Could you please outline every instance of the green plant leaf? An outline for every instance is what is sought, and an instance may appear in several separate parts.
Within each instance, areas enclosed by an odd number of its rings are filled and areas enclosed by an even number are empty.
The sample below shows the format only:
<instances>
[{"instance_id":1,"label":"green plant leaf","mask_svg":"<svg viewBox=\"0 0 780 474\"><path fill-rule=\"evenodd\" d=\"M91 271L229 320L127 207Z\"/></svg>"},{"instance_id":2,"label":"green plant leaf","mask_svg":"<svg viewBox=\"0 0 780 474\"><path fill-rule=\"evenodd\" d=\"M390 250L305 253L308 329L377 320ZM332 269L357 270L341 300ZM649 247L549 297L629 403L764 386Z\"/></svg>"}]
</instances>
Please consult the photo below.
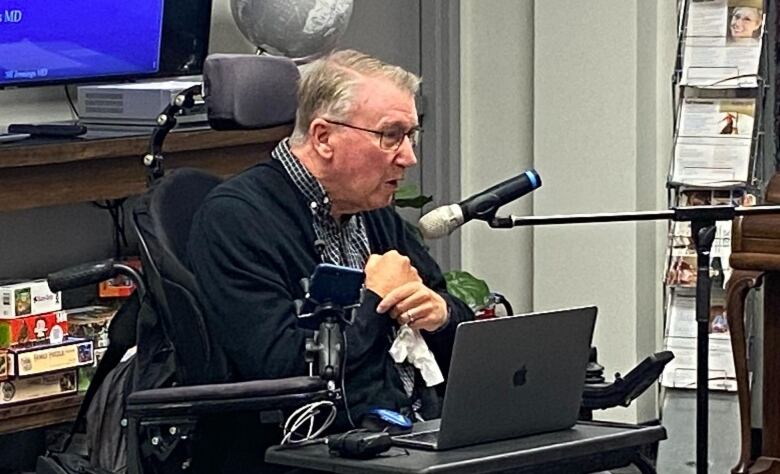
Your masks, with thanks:
<instances>
[{"instance_id":1,"label":"green plant leaf","mask_svg":"<svg viewBox=\"0 0 780 474\"><path fill-rule=\"evenodd\" d=\"M396 206L400 207L413 208L420 209L426 204L432 201L432 197L430 196L420 195L416 197L411 199L402 199L400 200L396 199Z\"/></svg>"},{"instance_id":2,"label":"green plant leaf","mask_svg":"<svg viewBox=\"0 0 780 474\"><path fill-rule=\"evenodd\" d=\"M465 302L473 310L481 308L487 304L490 292L489 288L485 281L477 278L468 272L464 271L448 271L444 275L447 285L447 289L449 293Z\"/></svg>"},{"instance_id":3,"label":"green plant leaf","mask_svg":"<svg viewBox=\"0 0 780 474\"><path fill-rule=\"evenodd\" d=\"M415 208L419 209L433 200L432 196L421 195L415 185L405 185L400 187L399 187L395 194L395 205L398 207Z\"/></svg>"}]
</instances>

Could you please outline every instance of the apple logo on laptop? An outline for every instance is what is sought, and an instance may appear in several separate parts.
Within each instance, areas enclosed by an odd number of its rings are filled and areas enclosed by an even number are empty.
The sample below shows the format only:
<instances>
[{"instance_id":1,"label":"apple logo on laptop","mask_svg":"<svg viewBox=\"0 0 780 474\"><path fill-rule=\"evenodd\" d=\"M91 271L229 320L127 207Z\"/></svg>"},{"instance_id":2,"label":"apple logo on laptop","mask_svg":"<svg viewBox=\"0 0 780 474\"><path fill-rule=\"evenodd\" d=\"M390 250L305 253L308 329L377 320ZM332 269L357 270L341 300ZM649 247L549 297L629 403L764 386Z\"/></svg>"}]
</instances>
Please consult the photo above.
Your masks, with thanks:
<instances>
[{"instance_id":1,"label":"apple logo on laptop","mask_svg":"<svg viewBox=\"0 0 780 474\"><path fill-rule=\"evenodd\" d=\"M524 365L514 373L513 378L513 385L517 387L525 384L526 382L527 369L525 365Z\"/></svg>"}]
</instances>

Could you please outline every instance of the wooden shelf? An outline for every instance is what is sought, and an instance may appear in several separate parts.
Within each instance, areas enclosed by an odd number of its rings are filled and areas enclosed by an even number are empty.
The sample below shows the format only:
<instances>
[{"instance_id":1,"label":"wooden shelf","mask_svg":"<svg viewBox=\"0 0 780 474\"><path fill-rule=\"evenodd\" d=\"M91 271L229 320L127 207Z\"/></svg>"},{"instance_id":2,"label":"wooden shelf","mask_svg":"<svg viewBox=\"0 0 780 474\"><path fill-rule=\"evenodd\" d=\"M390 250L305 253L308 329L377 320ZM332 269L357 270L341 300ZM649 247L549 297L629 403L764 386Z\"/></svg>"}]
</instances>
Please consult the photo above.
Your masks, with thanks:
<instances>
[{"instance_id":1,"label":"wooden shelf","mask_svg":"<svg viewBox=\"0 0 780 474\"><path fill-rule=\"evenodd\" d=\"M147 188L147 175L142 160L149 148L149 135L116 138L19 143L0 146L0 211L7 211L119 198L140 194ZM232 175L270 157L270 152L279 141L291 133L292 124L263 130L218 132L209 129L201 130L175 131L168 135L164 143L165 170L186 166L199 168L223 177ZM0 434L6 434L75 420L83 394L37 402L17 404L0 408Z\"/></svg>"},{"instance_id":2,"label":"wooden shelf","mask_svg":"<svg viewBox=\"0 0 780 474\"><path fill-rule=\"evenodd\" d=\"M0 435L62 423L74 421L83 397L83 393L64 397L28 403L22 403L0 408Z\"/></svg>"},{"instance_id":3,"label":"wooden shelf","mask_svg":"<svg viewBox=\"0 0 780 474\"><path fill-rule=\"evenodd\" d=\"M146 171L141 161L149 146L149 136L142 135L122 138L73 140L24 145L15 144L0 146L0 211L5 211L118 198L141 194L146 188ZM246 131L218 131L211 130L175 131L166 136L164 151L166 169L188 166L203 169L224 177L232 175L268 158L275 144L292 132L292 124L267 129Z\"/></svg>"}]
</instances>

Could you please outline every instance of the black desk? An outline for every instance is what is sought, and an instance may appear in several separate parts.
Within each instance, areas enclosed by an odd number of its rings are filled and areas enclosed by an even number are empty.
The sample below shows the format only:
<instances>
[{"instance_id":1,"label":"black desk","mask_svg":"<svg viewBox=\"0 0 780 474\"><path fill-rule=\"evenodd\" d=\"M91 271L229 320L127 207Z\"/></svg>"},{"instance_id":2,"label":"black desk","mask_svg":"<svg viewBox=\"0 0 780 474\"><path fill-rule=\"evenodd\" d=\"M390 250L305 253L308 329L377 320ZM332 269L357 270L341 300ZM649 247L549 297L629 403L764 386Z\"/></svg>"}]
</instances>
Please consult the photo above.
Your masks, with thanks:
<instances>
[{"instance_id":1,"label":"black desk","mask_svg":"<svg viewBox=\"0 0 780 474\"><path fill-rule=\"evenodd\" d=\"M513 472L517 473L546 472L576 473L593 472L635 464L642 473L655 473L653 469L640 454L642 448L666 438L666 430L660 426L643 427L623 424L581 422L569 430L437 452L393 447L381 456L371 460L353 460L330 456L327 446L320 444L293 449L269 448L264 459L270 463L330 472L347 473L464 473Z\"/></svg>"}]
</instances>

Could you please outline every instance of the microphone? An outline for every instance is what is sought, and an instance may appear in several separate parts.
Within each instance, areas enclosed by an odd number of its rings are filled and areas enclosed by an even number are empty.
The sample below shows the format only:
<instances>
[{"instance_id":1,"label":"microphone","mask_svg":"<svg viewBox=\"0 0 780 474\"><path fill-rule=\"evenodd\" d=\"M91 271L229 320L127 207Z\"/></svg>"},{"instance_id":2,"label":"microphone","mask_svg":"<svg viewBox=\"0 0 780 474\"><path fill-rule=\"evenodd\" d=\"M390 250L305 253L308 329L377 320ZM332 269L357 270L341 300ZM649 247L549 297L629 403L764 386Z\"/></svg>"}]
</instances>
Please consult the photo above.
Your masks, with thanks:
<instances>
[{"instance_id":1,"label":"microphone","mask_svg":"<svg viewBox=\"0 0 780 474\"><path fill-rule=\"evenodd\" d=\"M473 219L486 220L493 219L498 208L533 191L541 186L541 178L535 170L527 170L521 174L497 184L458 203L439 207L424 215L418 222L418 227L424 237L428 239L435 239L443 237L453 232L456 228Z\"/></svg>"}]
</instances>

